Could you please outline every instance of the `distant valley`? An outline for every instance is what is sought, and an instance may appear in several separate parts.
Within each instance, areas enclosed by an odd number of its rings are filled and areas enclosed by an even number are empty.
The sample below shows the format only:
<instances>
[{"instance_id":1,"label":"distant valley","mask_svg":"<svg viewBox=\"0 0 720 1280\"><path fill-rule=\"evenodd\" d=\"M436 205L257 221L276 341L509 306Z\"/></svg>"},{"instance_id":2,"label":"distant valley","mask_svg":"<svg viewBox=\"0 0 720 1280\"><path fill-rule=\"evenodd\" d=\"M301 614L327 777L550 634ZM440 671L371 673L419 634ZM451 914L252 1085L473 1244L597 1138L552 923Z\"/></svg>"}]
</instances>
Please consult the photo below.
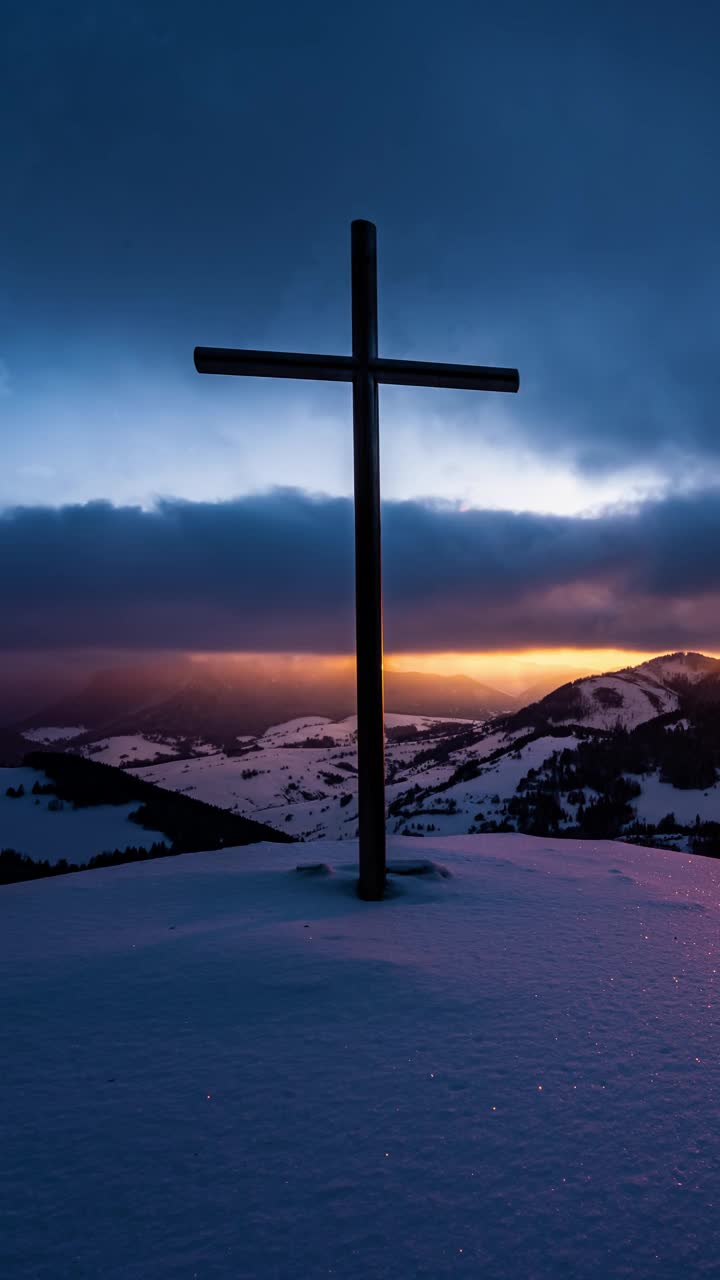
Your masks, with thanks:
<instances>
[{"instance_id":1,"label":"distant valley","mask_svg":"<svg viewBox=\"0 0 720 1280\"><path fill-rule=\"evenodd\" d=\"M106 737L138 734L169 735L191 743L200 739L231 748L239 734L260 735L273 725L311 714L338 720L352 714L355 708L354 667L348 662L315 667L306 662L231 658L202 661L180 660L127 666L97 672L81 688L5 727L7 732L22 734L45 727L82 726L83 742L92 742L100 733ZM483 719L518 706L516 699L464 675L448 676L390 670L386 674L386 707L391 712L423 716Z\"/></svg>"},{"instance_id":2,"label":"distant valley","mask_svg":"<svg viewBox=\"0 0 720 1280\"><path fill-rule=\"evenodd\" d=\"M524 706L468 678L388 673L386 765L389 831L417 836L488 831L623 839L720 855L720 661L700 654L676 652L617 672L577 679ZM356 719L352 713L352 671L314 686L308 679L293 682L292 671L268 687L260 671L245 669L222 675L210 668L166 670L160 689L146 668L96 677L86 688L11 728L14 762L29 750L72 753L119 768L144 783L191 798L301 840L351 838L357 833Z\"/></svg>"}]
</instances>

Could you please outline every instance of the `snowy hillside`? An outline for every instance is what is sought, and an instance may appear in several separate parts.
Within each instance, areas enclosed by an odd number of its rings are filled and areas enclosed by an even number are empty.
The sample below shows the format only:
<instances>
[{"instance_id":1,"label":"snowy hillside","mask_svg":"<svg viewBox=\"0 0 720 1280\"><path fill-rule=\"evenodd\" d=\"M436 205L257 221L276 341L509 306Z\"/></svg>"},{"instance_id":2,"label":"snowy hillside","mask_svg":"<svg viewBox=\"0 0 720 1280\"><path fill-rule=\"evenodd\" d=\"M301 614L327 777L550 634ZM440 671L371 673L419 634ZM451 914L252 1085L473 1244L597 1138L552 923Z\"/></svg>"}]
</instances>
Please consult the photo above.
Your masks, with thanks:
<instances>
[{"instance_id":1,"label":"snowy hillside","mask_svg":"<svg viewBox=\"0 0 720 1280\"><path fill-rule=\"evenodd\" d=\"M2 1280L291 1280L411 1280L453 1277L549 1280L696 1280L714 1274L720 1243L716 1201L720 1090L718 965L720 862L623 846L485 835L438 841L392 841L394 858L423 855L445 866L452 878L396 878L390 901L364 905L354 897L354 844L303 847L303 861L328 861L332 875L307 878L293 871L298 848L262 845L86 873L0 889L0 965L5 1109L0 1189L6 1221Z\"/></svg>"},{"instance_id":2,"label":"snowy hillside","mask_svg":"<svg viewBox=\"0 0 720 1280\"><path fill-rule=\"evenodd\" d=\"M629 729L659 716L676 711L679 706L679 695L653 675L637 668L625 671L580 679L555 691L518 714L517 720L541 722L545 720L555 725L569 725L578 724L591 729L610 730L618 726Z\"/></svg>"},{"instance_id":3,"label":"snowy hillside","mask_svg":"<svg viewBox=\"0 0 720 1280\"><path fill-rule=\"evenodd\" d=\"M426 836L514 830L550 835L565 831L591 837L624 835L653 844L664 843L688 851L720 852L720 661L700 654L675 652L614 673L580 678L513 714L481 720L387 713L386 757L389 832ZM222 746L202 738L182 738L172 733L85 735L66 748L99 761L120 765L139 778L269 825L276 830L304 839L348 839L357 835L356 717L335 718L317 713L275 723L256 734L236 732ZM697 831L698 824L717 823L717 830Z\"/></svg>"},{"instance_id":4,"label":"snowy hillside","mask_svg":"<svg viewBox=\"0 0 720 1280\"><path fill-rule=\"evenodd\" d=\"M108 738L101 738L79 748L79 753L98 762L123 767L178 755L180 750L177 744L160 739L148 739L140 735L119 735ZM193 744L193 754L200 755L213 750L212 746L199 741Z\"/></svg>"},{"instance_id":5,"label":"snowy hillside","mask_svg":"<svg viewBox=\"0 0 720 1280\"><path fill-rule=\"evenodd\" d=\"M519 724L581 725L587 729L611 730L617 727L632 729L659 716L676 712L680 705L682 691L720 678L720 660L696 653L678 652L656 657L646 662L614 672L581 678L559 687L543 698L519 711L511 719Z\"/></svg>"},{"instance_id":6,"label":"snowy hillside","mask_svg":"<svg viewBox=\"0 0 720 1280\"><path fill-rule=\"evenodd\" d=\"M41 751L29 754L23 767L0 768L0 885L75 871L81 866L93 869L139 859L245 845L260 841L293 842L289 834L167 789L157 788L124 770L66 752Z\"/></svg>"},{"instance_id":7,"label":"snowy hillside","mask_svg":"<svg viewBox=\"0 0 720 1280\"><path fill-rule=\"evenodd\" d=\"M168 844L166 838L161 831L144 829L130 820L139 807L139 802L115 805L96 805L90 808L74 808L47 794L34 795L32 791L33 786L47 786L48 780L45 774L31 768L0 768L0 849L11 848L31 857L55 863L62 859L82 864L100 852L132 846L149 850L153 844ZM8 795L8 788L17 794Z\"/></svg>"},{"instance_id":8,"label":"snowy hillside","mask_svg":"<svg viewBox=\"0 0 720 1280\"><path fill-rule=\"evenodd\" d=\"M184 792L213 805L229 809L305 839L319 838L338 839L355 837L357 822L356 716L333 721L324 716L302 717L270 728L257 739L244 737L238 755L218 751L132 770L135 775L163 787ZM386 717L388 794L392 796L412 783L420 766L417 755L438 749L442 751L466 737L479 738L483 727L470 721L439 721L424 717L388 713Z\"/></svg>"},{"instance_id":9,"label":"snowy hillside","mask_svg":"<svg viewBox=\"0 0 720 1280\"><path fill-rule=\"evenodd\" d=\"M629 834L632 838L692 850L700 837L705 852L719 852L720 832L698 832L695 824L720 822L720 747L715 710L704 721L697 707L682 715L683 695L643 669L578 680L515 715L485 722L433 721L427 718L388 716L387 766L388 830L395 833L426 836L512 830L554 834L566 830L596 837ZM356 718L333 722L320 716L302 718L272 728L258 738L243 738L239 755L216 751L197 758L166 759L136 771L139 777L260 820L305 839L343 839L357 835ZM679 655L671 656L671 679L678 679Z\"/></svg>"},{"instance_id":10,"label":"snowy hillside","mask_svg":"<svg viewBox=\"0 0 720 1280\"><path fill-rule=\"evenodd\" d=\"M42 726L24 731L21 736L29 742L39 745L59 744L66 743L79 736L85 732L85 726Z\"/></svg>"},{"instance_id":11,"label":"snowy hillside","mask_svg":"<svg viewBox=\"0 0 720 1280\"><path fill-rule=\"evenodd\" d=\"M718 675L720 671L720 660L699 653L689 652L677 652L672 654L659 656L639 665L635 670L649 675L663 683L672 686L680 682L695 684L711 675Z\"/></svg>"}]
</instances>

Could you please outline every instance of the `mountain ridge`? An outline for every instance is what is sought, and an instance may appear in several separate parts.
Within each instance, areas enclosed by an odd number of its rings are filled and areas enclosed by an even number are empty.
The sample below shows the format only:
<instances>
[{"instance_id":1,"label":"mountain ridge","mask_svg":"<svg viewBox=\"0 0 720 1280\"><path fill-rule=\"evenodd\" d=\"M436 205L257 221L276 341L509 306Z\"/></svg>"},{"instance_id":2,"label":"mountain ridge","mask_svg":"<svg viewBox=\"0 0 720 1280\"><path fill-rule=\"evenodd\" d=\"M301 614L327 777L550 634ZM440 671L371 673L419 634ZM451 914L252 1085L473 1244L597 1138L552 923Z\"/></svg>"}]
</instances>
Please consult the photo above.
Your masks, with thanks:
<instances>
[{"instance_id":1,"label":"mountain ridge","mask_svg":"<svg viewBox=\"0 0 720 1280\"><path fill-rule=\"evenodd\" d=\"M679 711L682 695L692 691L696 701L701 701L704 693L711 697L715 689L720 698L720 660L690 651L679 651L656 657L637 665L601 674L581 677L561 685L543 698L528 704L505 719L509 727L524 727L532 724L567 725L576 724L590 728L610 730L620 725L628 729L658 716Z\"/></svg>"},{"instance_id":2,"label":"mountain ridge","mask_svg":"<svg viewBox=\"0 0 720 1280\"><path fill-rule=\"evenodd\" d=\"M314 677L311 671L281 668L278 676L267 678L265 665L186 662L170 665L115 668L94 674L82 690L8 727L19 733L49 725L82 726L83 734L76 737L75 746L80 746L101 734L105 736L144 733L171 734L182 738L229 742L241 734L260 734L272 725L306 715L325 715L337 720L355 712L355 671L350 667ZM465 675L444 675L388 670L385 674L386 710L397 713L475 719L484 719L512 707L515 699Z\"/></svg>"},{"instance_id":3,"label":"mountain ridge","mask_svg":"<svg viewBox=\"0 0 720 1280\"><path fill-rule=\"evenodd\" d=\"M674 846L702 852L720 844L720 660L691 652L666 654L633 667L574 679L536 702L508 714L478 713L478 689L470 677L420 678L414 673L388 673L392 693L387 704L416 706L418 697L435 698L430 715L386 711L386 780L390 831L418 836L503 830L674 841ZM239 690L217 670L184 670L182 688L166 702L141 706L126 720L94 730L67 729L56 750L114 764L167 790L185 793L305 839L350 838L357 832L356 716L338 714L354 703L350 671L333 685L306 678L292 705L312 708L287 719L287 681L269 682L259 728L241 733ZM190 730L209 732L211 737L187 737ZM46 746L61 734L47 729ZM327 698L325 715L319 712L320 696ZM143 682L131 685L141 695ZM250 692L242 682L241 699Z\"/></svg>"}]
</instances>

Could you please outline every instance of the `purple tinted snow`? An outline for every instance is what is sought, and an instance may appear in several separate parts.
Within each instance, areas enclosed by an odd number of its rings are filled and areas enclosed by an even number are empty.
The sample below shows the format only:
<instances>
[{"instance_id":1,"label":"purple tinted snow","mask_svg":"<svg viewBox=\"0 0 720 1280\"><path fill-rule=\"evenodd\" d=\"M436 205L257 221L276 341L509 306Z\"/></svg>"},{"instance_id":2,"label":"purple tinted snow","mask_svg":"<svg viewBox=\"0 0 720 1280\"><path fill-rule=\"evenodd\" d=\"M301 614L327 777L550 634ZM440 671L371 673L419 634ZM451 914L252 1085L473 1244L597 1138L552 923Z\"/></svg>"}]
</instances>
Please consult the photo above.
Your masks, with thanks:
<instances>
[{"instance_id":1,"label":"purple tinted snow","mask_svg":"<svg viewBox=\"0 0 720 1280\"><path fill-rule=\"evenodd\" d=\"M391 859L436 859L453 873L443 885L410 875L389 902L367 905L354 896L353 846L326 841L304 849L334 868L333 877L293 878L297 846L255 846L9 886L0 891L0 995L4 1033L1 1195L5 1216L3 1280L245 1280L321 1280L444 1280L449 1277L615 1280L697 1280L712 1273L720 1248L716 1201L720 1091L717 1005L720 862L617 844L496 836L391 841Z\"/></svg>"}]
</instances>

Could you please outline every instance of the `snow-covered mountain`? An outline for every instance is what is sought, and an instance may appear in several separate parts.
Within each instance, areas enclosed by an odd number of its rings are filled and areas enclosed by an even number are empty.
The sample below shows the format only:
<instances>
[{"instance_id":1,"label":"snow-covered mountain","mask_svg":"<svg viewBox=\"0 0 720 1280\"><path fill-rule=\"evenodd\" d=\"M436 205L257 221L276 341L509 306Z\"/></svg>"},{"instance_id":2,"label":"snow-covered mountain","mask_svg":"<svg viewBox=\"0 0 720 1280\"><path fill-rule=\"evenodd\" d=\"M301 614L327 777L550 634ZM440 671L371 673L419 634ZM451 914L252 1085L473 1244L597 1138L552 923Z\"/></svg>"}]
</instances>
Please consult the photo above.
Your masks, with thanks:
<instances>
[{"instance_id":1,"label":"snow-covered mountain","mask_svg":"<svg viewBox=\"0 0 720 1280\"><path fill-rule=\"evenodd\" d=\"M720 660L695 653L679 652L654 658L637 666L605 674L586 677L564 684L538 701L523 708L515 715L515 724L581 725L589 729L609 730L620 726L628 730L657 717L679 711L681 694L693 686L712 685L720 678Z\"/></svg>"},{"instance_id":2,"label":"snow-covered mountain","mask_svg":"<svg viewBox=\"0 0 720 1280\"><path fill-rule=\"evenodd\" d=\"M554 691L541 700L518 713L517 722L526 724L547 722L552 725L578 724L590 729L613 729L619 725L629 729L655 717L677 711L679 707L679 695L658 678L637 668L610 674L579 679Z\"/></svg>"},{"instance_id":3,"label":"snow-covered mountain","mask_svg":"<svg viewBox=\"0 0 720 1280\"><path fill-rule=\"evenodd\" d=\"M593 836L626 835L688 849L720 847L720 831L697 831L698 824L720 823L720 721L715 710L720 692L720 661L703 655L675 653L620 671L578 679L525 708L505 716L445 717L387 713L388 830L425 836L498 830L571 831ZM357 828L356 718L315 713L287 719L256 732L238 732L222 741L153 730L142 733L78 733L79 725L67 725L63 747L121 767L163 788L181 792L306 840L352 838ZM36 740L57 738L61 731L48 725L24 732Z\"/></svg>"},{"instance_id":4,"label":"snow-covered mountain","mask_svg":"<svg viewBox=\"0 0 720 1280\"><path fill-rule=\"evenodd\" d=\"M715 760L720 766L720 746L697 698L705 687L717 684L720 661L694 654L671 654L635 668L577 680L515 714L478 721L439 721L388 716L387 770L390 831L425 836L495 830L580 830L584 835L629 834L689 848L709 839L707 832L690 831L690 826L720 821L720 788ZM354 837L357 827L354 718L337 721L313 717L291 722L240 743L241 756L211 750L198 759L158 760L137 771L160 786L176 788L310 840ZM659 836L655 828L665 819L665 829Z\"/></svg>"},{"instance_id":5,"label":"snow-covered mountain","mask_svg":"<svg viewBox=\"0 0 720 1280\"><path fill-rule=\"evenodd\" d=\"M672 654L657 657L639 665L635 670L647 674L670 688L683 688L689 685L694 685L710 676L720 677L720 660L695 652L677 652Z\"/></svg>"}]
</instances>

